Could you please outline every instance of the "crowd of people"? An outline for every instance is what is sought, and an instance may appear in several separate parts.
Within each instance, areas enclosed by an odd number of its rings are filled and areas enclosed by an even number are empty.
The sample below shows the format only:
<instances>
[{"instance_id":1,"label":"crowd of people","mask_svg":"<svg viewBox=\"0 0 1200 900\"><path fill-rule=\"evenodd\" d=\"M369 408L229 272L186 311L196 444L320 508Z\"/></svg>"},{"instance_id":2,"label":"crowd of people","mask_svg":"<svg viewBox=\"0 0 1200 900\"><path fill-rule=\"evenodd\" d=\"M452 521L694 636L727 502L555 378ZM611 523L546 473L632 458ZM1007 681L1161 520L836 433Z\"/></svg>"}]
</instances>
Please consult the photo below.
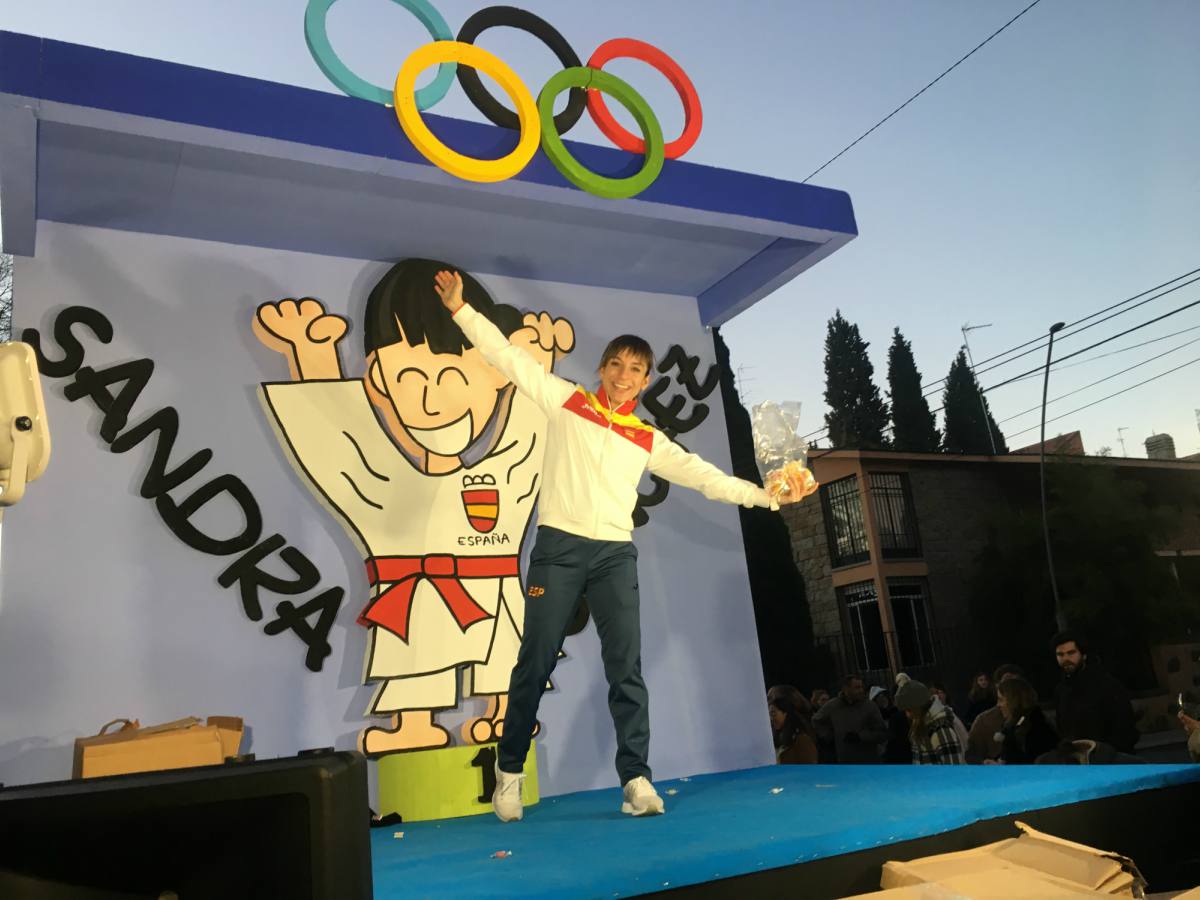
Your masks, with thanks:
<instances>
[{"instance_id":1,"label":"crowd of people","mask_svg":"<svg viewBox=\"0 0 1200 900\"><path fill-rule=\"evenodd\" d=\"M1139 735L1129 691L1097 663L1089 663L1087 642L1080 634L1066 630L1054 636L1052 646L1061 676L1054 693L1052 718L1045 713L1037 691L1019 665L1003 664L991 675L981 671L974 676L958 711L950 704L944 685L932 681L927 685L900 672L892 692L876 685L868 690L861 674L846 675L834 696L819 688L808 698L795 686L779 685L768 690L768 703L778 762L786 764L831 763L858 764L1095 764L1144 762L1134 752ZM1177 714L1187 736L1191 759L1200 763L1200 721L1182 708Z\"/></svg>"}]
</instances>

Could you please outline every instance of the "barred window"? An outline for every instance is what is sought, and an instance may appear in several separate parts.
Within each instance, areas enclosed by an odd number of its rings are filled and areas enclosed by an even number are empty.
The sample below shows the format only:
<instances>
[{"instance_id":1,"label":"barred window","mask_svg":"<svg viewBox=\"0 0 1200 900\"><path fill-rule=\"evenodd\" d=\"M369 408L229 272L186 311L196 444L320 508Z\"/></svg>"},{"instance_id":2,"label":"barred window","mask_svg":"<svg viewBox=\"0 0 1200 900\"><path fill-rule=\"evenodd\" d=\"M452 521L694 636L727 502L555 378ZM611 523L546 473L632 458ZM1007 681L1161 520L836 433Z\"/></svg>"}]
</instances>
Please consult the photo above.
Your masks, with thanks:
<instances>
[{"instance_id":1,"label":"barred window","mask_svg":"<svg viewBox=\"0 0 1200 900\"><path fill-rule=\"evenodd\" d=\"M856 669L864 672L888 668L887 654L878 603L877 592L873 581L865 581L838 588L838 594L846 613L853 645Z\"/></svg>"},{"instance_id":2,"label":"barred window","mask_svg":"<svg viewBox=\"0 0 1200 900\"><path fill-rule=\"evenodd\" d=\"M933 665L936 661L928 610L928 591L925 579L893 578L887 580L901 664L910 668Z\"/></svg>"},{"instance_id":3,"label":"barred window","mask_svg":"<svg viewBox=\"0 0 1200 900\"><path fill-rule=\"evenodd\" d=\"M869 472L870 485L878 524L881 555L885 558L908 558L920 556L921 551L916 519L912 502L908 476L904 473Z\"/></svg>"},{"instance_id":4,"label":"barred window","mask_svg":"<svg viewBox=\"0 0 1200 900\"><path fill-rule=\"evenodd\" d=\"M870 559L870 555L857 476L852 475L822 486L821 494L832 566L837 567L864 562Z\"/></svg>"}]
</instances>

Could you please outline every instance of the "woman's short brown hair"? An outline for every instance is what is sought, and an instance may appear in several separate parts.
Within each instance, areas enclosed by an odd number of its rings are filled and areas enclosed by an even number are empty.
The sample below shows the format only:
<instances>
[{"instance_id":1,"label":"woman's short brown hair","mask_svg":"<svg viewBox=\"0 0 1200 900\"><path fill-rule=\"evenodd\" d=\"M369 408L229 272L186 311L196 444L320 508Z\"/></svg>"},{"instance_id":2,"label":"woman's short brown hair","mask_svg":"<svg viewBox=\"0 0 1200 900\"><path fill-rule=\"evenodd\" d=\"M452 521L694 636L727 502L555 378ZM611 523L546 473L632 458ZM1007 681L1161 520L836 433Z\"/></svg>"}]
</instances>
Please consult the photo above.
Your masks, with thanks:
<instances>
[{"instance_id":1,"label":"woman's short brown hair","mask_svg":"<svg viewBox=\"0 0 1200 900\"><path fill-rule=\"evenodd\" d=\"M603 352L599 368L603 369L611 359L618 358L624 351L645 363L648 376L654 365L654 355L650 344L644 339L638 336L630 334L624 334L613 338L608 344Z\"/></svg>"}]
</instances>

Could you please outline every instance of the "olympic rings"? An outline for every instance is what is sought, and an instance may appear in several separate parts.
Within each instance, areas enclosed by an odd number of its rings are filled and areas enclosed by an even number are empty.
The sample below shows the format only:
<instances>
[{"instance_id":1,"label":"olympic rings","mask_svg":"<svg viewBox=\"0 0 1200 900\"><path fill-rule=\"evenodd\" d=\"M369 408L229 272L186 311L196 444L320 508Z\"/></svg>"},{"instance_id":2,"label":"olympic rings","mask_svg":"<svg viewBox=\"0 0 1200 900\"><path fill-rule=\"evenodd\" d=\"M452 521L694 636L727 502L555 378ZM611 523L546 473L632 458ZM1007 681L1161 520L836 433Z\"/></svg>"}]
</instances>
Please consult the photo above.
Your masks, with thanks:
<instances>
[{"instance_id":1,"label":"olympic rings","mask_svg":"<svg viewBox=\"0 0 1200 900\"><path fill-rule=\"evenodd\" d=\"M592 68L578 67L564 70L551 77L539 95L538 108L541 115L542 146L547 156L563 176L574 185L595 195L612 199L630 198L646 188L658 177L664 163L664 143L660 124L649 105L630 85L613 75ZM633 176L619 179L602 176L583 167L567 150L555 128L552 115L554 102L558 94L569 87L608 92L631 112L644 134L645 160L641 169Z\"/></svg>"},{"instance_id":2,"label":"olympic rings","mask_svg":"<svg viewBox=\"0 0 1200 900\"><path fill-rule=\"evenodd\" d=\"M564 37L546 21L528 11L506 6L487 7L468 17L455 41L446 22L428 0L393 0L417 17L435 40L413 52L400 67L391 93L356 76L333 51L326 30L327 13L337 0L307 0L304 36L316 64L331 82L348 95L387 105L390 99L402 129L417 150L433 164L458 177L476 182L496 182L519 174L537 151L539 140L549 160L568 181L583 190L608 198L626 198L641 192L658 177L666 159L678 158L692 148L702 129L702 109L695 87L681 67L670 56L648 43L628 38L609 40L596 49L585 67ZM456 73L469 99L493 124L520 131L516 149L498 160L480 160L460 154L443 144L423 122L419 112L433 108L447 93ZM516 73L498 58L473 43L485 29L504 25L527 31L548 45L565 67L548 81L536 101ZM607 62L624 56L648 63L670 80L684 105L685 125L679 137L665 145L659 121L645 100L627 83L601 69ZM606 178L583 167L566 148L561 138L577 121L586 107L602 133L620 149L645 155L641 170L628 178ZM630 111L644 135L640 138L626 130L614 119L601 94L606 92ZM492 76L516 106L515 114L487 91L476 69ZM436 79L421 90L415 90L416 79L425 68L438 64ZM563 90L571 90L566 108L557 116L552 115L555 100Z\"/></svg>"},{"instance_id":3,"label":"olympic rings","mask_svg":"<svg viewBox=\"0 0 1200 900\"><path fill-rule=\"evenodd\" d=\"M581 67L583 62L559 31L542 18L530 12L507 6L493 6L481 10L470 16L460 29L457 41L473 45L481 32L494 27L507 26L528 32L539 39L551 49L566 69ZM489 120L500 127L514 129L518 128L518 116L498 101L489 93L475 70L465 66L459 68L457 74L459 82L468 98ZM587 97L583 89L575 88L570 91L569 101L565 109L555 117L555 127L559 134L564 134L575 125L585 110Z\"/></svg>"},{"instance_id":4,"label":"olympic rings","mask_svg":"<svg viewBox=\"0 0 1200 900\"><path fill-rule=\"evenodd\" d=\"M651 65L666 77L676 89L684 106L685 122L683 131L679 137L665 146L664 154L667 159L675 159L690 150L699 136L702 126L702 108L694 85L680 66L664 52L647 43L629 38L619 38L604 42L592 55L587 66L600 71L606 63L616 58L633 58ZM644 153L644 142L623 128L609 111L599 90L589 89L587 99L589 112L601 132L619 148L636 153Z\"/></svg>"},{"instance_id":5,"label":"olympic rings","mask_svg":"<svg viewBox=\"0 0 1200 900\"><path fill-rule=\"evenodd\" d=\"M439 41L421 47L407 58L397 76L393 93L395 113L405 134L419 152L440 168L462 179L479 182L498 182L516 175L525 167L536 152L539 142L538 109L530 92L516 74L506 64L489 52L472 44L450 41ZM517 108L520 131L517 147L509 154L497 160L479 160L457 153L444 145L429 129L420 116L413 87L420 72L432 64L452 62L479 69L492 77L509 96Z\"/></svg>"},{"instance_id":6,"label":"olympic rings","mask_svg":"<svg viewBox=\"0 0 1200 900\"><path fill-rule=\"evenodd\" d=\"M336 54L328 38L326 20L328 12L337 0L309 0L305 15L305 38L311 54L320 69L334 85L350 96L387 105L392 99L391 93L364 80L352 72ZM453 41L453 34L441 14L426 0L392 0L411 12L429 32L435 41ZM431 108L443 99L454 81L455 67L452 63L443 63L433 82L415 93L417 108L423 110Z\"/></svg>"}]
</instances>

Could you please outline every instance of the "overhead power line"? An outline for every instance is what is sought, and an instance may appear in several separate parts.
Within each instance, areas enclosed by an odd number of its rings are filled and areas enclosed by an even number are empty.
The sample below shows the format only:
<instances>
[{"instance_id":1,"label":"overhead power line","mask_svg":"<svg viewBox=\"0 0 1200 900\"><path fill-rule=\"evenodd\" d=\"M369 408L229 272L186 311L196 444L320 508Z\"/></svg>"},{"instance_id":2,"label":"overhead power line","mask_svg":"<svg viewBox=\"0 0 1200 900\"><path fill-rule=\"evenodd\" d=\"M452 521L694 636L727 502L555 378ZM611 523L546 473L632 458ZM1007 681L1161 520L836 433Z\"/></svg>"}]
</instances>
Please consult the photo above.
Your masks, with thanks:
<instances>
[{"instance_id":1,"label":"overhead power line","mask_svg":"<svg viewBox=\"0 0 1200 900\"><path fill-rule=\"evenodd\" d=\"M1108 375L1047 401L1048 405L1082 392L1100 384L1149 364L1167 355L1200 342L1200 338L1195 338L1184 343L1162 352L1123 369ZM1001 420L995 424L1000 425L1041 409L1041 403Z\"/></svg>"},{"instance_id":2,"label":"overhead power line","mask_svg":"<svg viewBox=\"0 0 1200 900\"><path fill-rule=\"evenodd\" d=\"M1188 277L1200 273L1200 266L1188 272L1183 273L1157 285L1142 291L1126 299L1110 305L1072 322L1067 323L1066 329L1071 329L1098 316L1123 306L1141 298L1148 294ZM1045 340L1046 336L1042 334L1022 344L981 361L982 365L1009 353L1033 343L1037 343Z\"/></svg>"},{"instance_id":3,"label":"overhead power line","mask_svg":"<svg viewBox=\"0 0 1200 900\"><path fill-rule=\"evenodd\" d=\"M1145 341L1123 347L1105 353L1101 353L1068 364L1051 366L1056 370L1069 369L1090 364L1101 359L1113 356L1146 346L1200 329L1200 325L1195 325ZM1040 377L1041 371L1020 377L1021 381Z\"/></svg>"},{"instance_id":4,"label":"overhead power line","mask_svg":"<svg viewBox=\"0 0 1200 900\"><path fill-rule=\"evenodd\" d=\"M1189 280L1143 300L1133 305L1085 325L1072 331L1068 336L1073 336L1140 307L1146 304L1162 298L1178 290L1200 281L1200 275ZM1044 344L1004 361L975 372L976 376L991 371L1017 359L1044 348Z\"/></svg>"},{"instance_id":5,"label":"overhead power line","mask_svg":"<svg viewBox=\"0 0 1200 900\"><path fill-rule=\"evenodd\" d=\"M1200 299L1198 299L1104 339L1065 355L1054 361L1051 368L1053 368L1059 364L1097 347L1175 315L1186 310L1200 305ZM997 389L1020 379L1030 374L1042 371L1044 367L1038 366L1034 368L984 389L984 393Z\"/></svg>"},{"instance_id":6,"label":"overhead power line","mask_svg":"<svg viewBox=\"0 0 1200 900\"><path fill-rule=\"evenodd\" d=\"M806 177L802 183L806 183L880 127L936 84L975 53L1009 27L1041 1L1034 0L1027 6L943 72L900 105Z\"/></svg>"},{"instance_id":7,"label":"overhead power line","mask_svg":"<svg viewBox=\"0 0 1200 900\"><path fill-rule=\"evenodd\" d=\"M1047 423L1058 421L1141 387L1193 365L1200 363L1200 356L1187 362L1120 390L1070 411L1047 420ZM1038 429L1040 424L1009 435L1008 437L1013 438ZM810 457L810 459L815 459L832 452L837 448L828 448Z\"/></svg>"},{"instance_id":8,"label":"overhead power line","mask_svg":"<svg viewBox=\"0 0 1200 900\"><path fill-rule=\"evenodd\" d=\"M1200 267L1190 271L1088 315L1068 324L1060 335L1059 340L1066 336L1076 334L1159 299L1200 280ZM981 361L977 364L988 368L974 368L975 376L995 369L1045 348L1046 335L1042 334L1030 340ZM935 392L947 380L943 377L921 387L926 397ZM1167 286L1194 275L1198 276L1181 284L1177 284L1161 293L1135 303L1133 302ZM1030 347L1023 352L990 366L986 364L1026 347ZM1097 321L1089 321L1124 306L1128 307ZM1080 328L1074 326L1089 323ZM927 392L928 388L933 388L933 392Z\"/></svg>"},{"instance_id":9,"label":"overhead power line","mask_svg":"<svg viewBox=\"0 0 1200 900\"><path fill-rule=\"evenodd\" d=\"M1200 362L1200 356L1176 367L1094 401L1048 420L1047 422L1057 421L1077 413L1138 388L1192 365ZM1041 426L1033 426L1009 436L1015 437L1036 429Z\"/></svg>"},{"instance_id":10,"label":"overhead power line","mask_svg":"<svg viewBox=\"0 0 1200 900\"><path fill-rule=\"evenodd\" d=\"M1068 369L1088 364L1097 360L1120 354L1130 350L1137 349L1193 331L1200 330L1200 325L1194 325L1165 335L1103 353L1060 367Z\"/></svg>"},{"instance_id":11,"label":"overhead power line","mask_svg":"<svg viewBox=\"0 0 1200 900\"><path fill-rule=\"evenodd\" d=\"M1054 360L1050 368L1057 368L1061 363L1134 332L1200 305L1200 298L1171 310L1152 319L1143 322ZM1044 371L1044 366L1038 366L981 390L985 394ZM803 435L804 440L818 440L829 432L826 427ZM934 415L944 410L944 405L932 411Z\"/></svg>"}]
</instances>

